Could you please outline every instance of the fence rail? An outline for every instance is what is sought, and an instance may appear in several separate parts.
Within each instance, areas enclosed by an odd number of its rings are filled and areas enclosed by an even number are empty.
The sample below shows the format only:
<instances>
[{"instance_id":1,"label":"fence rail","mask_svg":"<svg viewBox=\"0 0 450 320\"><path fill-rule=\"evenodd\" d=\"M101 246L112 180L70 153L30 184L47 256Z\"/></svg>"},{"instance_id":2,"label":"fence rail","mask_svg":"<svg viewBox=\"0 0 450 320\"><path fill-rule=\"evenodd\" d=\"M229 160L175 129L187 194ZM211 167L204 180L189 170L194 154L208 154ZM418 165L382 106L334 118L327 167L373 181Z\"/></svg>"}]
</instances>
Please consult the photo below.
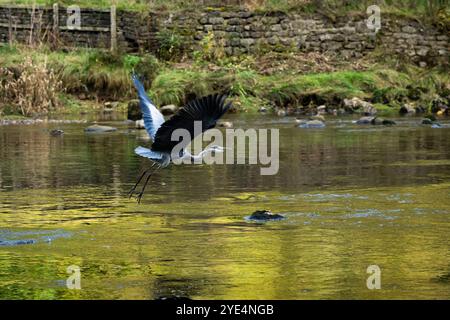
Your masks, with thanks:
<instances>
[{"instance_id":1,"label":"fence rail","mask_svg":"<svg viewBox=\"0 0 450 320\"><path fill-rule=\"evenodd\" d=\"M0 5L0 9L6 11L6 15L0 16L0 28L7 29L7 37L10 44L15 41L14 37L16 30L26 30L29 34L30 43L38 33L34 31L40 29L45 30L46 35L52 42L57 43L61 32L93 32L106 34L109 39L109 46L112 51L117 51L118 23L117 18L116 7L114 4L108 9L84 9L73 10L74 7L61 7L57 2L52 6L37 6L29 7L5 5ZM82 19L81 16L83 13L108 14L108 25L98 26L81 24ZM70 18L81 23L73 25L68 22ZM64 17L68 20L63 23Z\"/></svg>"}]
</instances>

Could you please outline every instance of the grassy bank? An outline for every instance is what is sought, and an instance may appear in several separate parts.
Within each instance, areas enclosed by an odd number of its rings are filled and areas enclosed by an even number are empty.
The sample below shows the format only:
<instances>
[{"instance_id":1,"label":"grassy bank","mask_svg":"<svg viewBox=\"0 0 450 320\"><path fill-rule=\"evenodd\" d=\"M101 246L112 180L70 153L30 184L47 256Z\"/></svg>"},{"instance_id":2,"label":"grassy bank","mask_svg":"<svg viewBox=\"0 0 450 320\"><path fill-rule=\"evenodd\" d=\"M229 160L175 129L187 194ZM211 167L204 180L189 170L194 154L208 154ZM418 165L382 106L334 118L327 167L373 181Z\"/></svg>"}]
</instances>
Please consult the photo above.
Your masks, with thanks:
<instances>
[{"instance_id":1,"label":"grassy bank","mask_svg":"<svg viewBox=\"0 0 450 320\"><path fill-rule=\"evenodd\" d=\"M345 14L353 12L357 12L364 13L367 7L371 5L379 5L383 13L388 13L397 14L405 16L424 17L429 17L436 14L439 10L449 10L447 0L399 0L395 1L351 0L328 0L328 1L316 0L206 0L115 0L115 2L120 9L134 10L138 11L145 10L152 10L159 11L163 10L178 11L196 9L200 5L206 8L213 7L240 6L252 10L267 12L274 11L290 12L294 11L313 12L320 12L331 15L338 14ZM99 8L106 8L110 7L113 1L109 0L61 0L57 1L51 0L0 0L0 5L5 5L9 4L18 5L30 5L34 4L44 6L50 6L57 2L63 5L79 5L80 7Z\"/></svg>"},{"instance_id":2,"label":"grassy bank","mask_svg":"<svg viewBox=\"0 0 450 320\"><path fill-rule=\"evenodd\" d=\"M2 46L0 50L0 65L9 72L11 79L1 78L0 98L8 94L6 84L21 75L25 69L30 67L24 61L31 61L35 65L45 65L45 70L55 78L55 89L59 98L59 108L68 107L72 109L77 105L77 100L116 101L128 101L136 96L130 78L130 73L136 70L145 80L145 84L150 94L158 105L174 104L182 105L191 99L215 92L228 93L239 111L248 112L257 111L260 107L296 109L324 104L339 106L345 98L359 97L374 103L383 111L395 111L404 103L411 101L429 109L432 100L438 95L447 97L450 89L450 77L447 70L432 69L426 70L410 65L399 65L396 60L396 68L386 63L381 64L369 57L364 60L353 63L344 63L325 58L316 53L303 54L299 53L271 53L267 56L248 56L205 60L200 58L178 62L161 61L151 55L112 55L106 51L87 49L78 49L71 51L52 51L44 47L34 49L18 46L14 47ZM4 113L22 113L3 102L0 111ZM34 86L40 79L32 79ZM30 74L36 74L33 68Z\"/></svg>"}]
</instances>

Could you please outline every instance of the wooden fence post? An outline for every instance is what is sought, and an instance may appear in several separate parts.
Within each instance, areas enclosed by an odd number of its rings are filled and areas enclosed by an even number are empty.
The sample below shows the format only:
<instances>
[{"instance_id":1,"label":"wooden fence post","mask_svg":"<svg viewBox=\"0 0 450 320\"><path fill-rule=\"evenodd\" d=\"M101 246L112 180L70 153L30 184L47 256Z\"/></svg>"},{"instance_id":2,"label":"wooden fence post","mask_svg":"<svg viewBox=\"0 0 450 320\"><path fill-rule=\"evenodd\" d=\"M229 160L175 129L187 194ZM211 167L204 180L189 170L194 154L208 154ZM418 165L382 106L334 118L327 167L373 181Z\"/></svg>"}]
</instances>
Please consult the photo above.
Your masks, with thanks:
<instances>
[{"instance_id":1,"label":"wooden fence post","mask_svg":"<svg viewBox=\"0 0 450 320\"><path fill-rule=\"evenodd\" d=\"M8 35L9 45L12 46L13 44L13 39L12 22L12 14L11 7L9 7L8 10L9 17L8 22Z\"/></svg>"},{"instance_id":2,"label":"wooden fence post","mask_svg":"<svg viewBox=\"0 0 450 320\"><path fill-rule=\"evenodd\" d=\"M59 7L58 3L54 3L53 6L53 45L55 48L58 44L59 36Z\"/></svg>"},{"instance_id":3,"label":"wooden fence post","mask_svg":"<svg viewBox=\"0 0 450 320\"><path fill-rule=\"evenodd\" d=\"M111 39L111 51L114 53L118 52L117 51L117 23L116 8L115 1L113 1L110 12L110 17L111 23L110 27Z\"/></svg>"}]
</instances>

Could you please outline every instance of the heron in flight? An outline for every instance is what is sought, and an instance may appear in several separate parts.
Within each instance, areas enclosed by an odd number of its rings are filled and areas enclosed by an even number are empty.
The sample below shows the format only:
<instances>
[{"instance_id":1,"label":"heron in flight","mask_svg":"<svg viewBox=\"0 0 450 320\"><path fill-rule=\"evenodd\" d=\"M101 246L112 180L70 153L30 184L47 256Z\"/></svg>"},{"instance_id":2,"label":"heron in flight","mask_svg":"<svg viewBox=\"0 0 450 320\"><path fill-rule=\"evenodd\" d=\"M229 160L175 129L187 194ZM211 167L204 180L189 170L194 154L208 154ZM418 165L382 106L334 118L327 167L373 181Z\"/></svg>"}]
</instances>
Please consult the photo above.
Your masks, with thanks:
<instances>
[{"instance_id":1,"label":"heron in flight","mask_svg":"<svg viewBox=\"0 0 450 320\"><path fill-rule=\"evenodd\" d=\"M151 99L147 95L143 85L134 73L132 79L137 90L145 127L151 138L153 143L150 149L139 146L135 149L135 153L140 156L150 159L152 163L151 167L145 170L138 179L136 183L129 193L129 197L133 196L139 184L147 174L147 177L141 191L136 197L139 204L151 177L158 169L167 167L175 158L183 160L187 159L193 162L200 160L208 154L213 154L217 152L223 152L225 148L218 146L211 146L201 152L197 155L192 155L186 148L190 141L172 141L172 133L178 129L186 129L190 134L192 140L195 136L215 127L217 121L231 108L231 103L225 104L226 96L215 94L191 101L168 120L166 121L161 113L155 106ZM202 132L196 132L193 125L197 121L201 121ZM181 143L182 148L180 154L173 155L172 150Z\"/></svg>"}]
</instances>

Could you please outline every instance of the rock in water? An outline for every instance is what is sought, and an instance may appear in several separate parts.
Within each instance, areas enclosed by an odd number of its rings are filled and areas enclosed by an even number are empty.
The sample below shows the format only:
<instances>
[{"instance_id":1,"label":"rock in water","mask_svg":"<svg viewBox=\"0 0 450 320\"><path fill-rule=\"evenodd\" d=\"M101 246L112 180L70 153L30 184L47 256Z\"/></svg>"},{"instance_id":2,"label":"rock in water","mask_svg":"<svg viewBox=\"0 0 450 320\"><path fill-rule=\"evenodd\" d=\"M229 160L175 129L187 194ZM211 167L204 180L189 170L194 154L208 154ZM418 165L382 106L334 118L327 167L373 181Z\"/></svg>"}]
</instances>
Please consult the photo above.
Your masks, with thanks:
<instances>
[{"instance_id":1,"label":"rock in water","mask_svg":"<svg viewBox=\"0 0 450 320\"><path fill-rule=\"evenodd\" d=\"M50 131L50 135L55 137L59 136L62 136L64 133L64 131L60 129L54 129Z\"/></svg>"},{"instance_id":2,"label":"rock in water","mask_svg":"<svg viewBox=\"0 0 450 320\"><path fill-rule=\"evenodd\" d=\"M396 122L392 120L388 119L384 119L379 117L377 117L373 119L371 123L373 125L386 125L384 126L396 125Z\"/></svg>"},{"instance_id":3,"label":"rock in water","mask_svg":"<svg viewBox=\"0 0 450 320\"><path fill-rule=\"evenodd\" d=\"M107 126L103 126L95 124L95 125L90 126L85 129L85 132L90 133L100 133L113 132L117 130L118 129L113 127Z\"/></svg>"},{"instance_id":4,"label":"rock in water","mask_svg":"<svg viewBox=\"0 0 450 320\"><path fill-rule=\"evenodd\" d=\"M356 124L372 124L373 120L374 122L375 117L365 116L367 117L361 117L358 121L357 119Z\"/></svg>"},{"instance_id":5,"label":"rock in water","mask_svg":"<svg viewBox=\"0 0 450 320\"><path fill-rule=\"evenodd\" d=\"M396 122L393 120L388 119L384 119L382 122L383 125L388 126L392 125L396 125Z\"/></svg>"},{"instance_id":6,"label":"rock in water","mask_svg":"<svg viewBox=\"0 0 450 320\"><path fill-rule=\"evenodd\" d=\"M301 128L324 128L326 124L319 120L311 120L303 123L300 123L298 127Z\"/></svg>"},{"instance_id":7,"label":"rock in water","mask_svg":"<svg viewBox=\"0 0 450 320\"><path fill-rule=\"evenodd\" d=\"M144 120L142 119L140 120L136 120L135 123L135 128L138 129L145 129L145 127Z\"/></svg>"},{"instance_id":8,"label":"rock in water","mask_svg":"<svg viewBox=\"0 0 450 320\"><path fill-rule=\"evenodd\" d=\"M228 121L222 121L218 123L218 127L225 128L231 128L233 127L233 123Z\"/></svg>"},{"instance_id":9,"label":"rock in water","mask_svg":"<svg viewBox=\"0 0 450 320\"><path fill-rule=\"evenodd\" d=\"M275 214L267 210L257 210L248 218L251 220L260 221L279 220L285 219L285 217L279 214Z\"/></svg>"},{"instance_id":10,"label":"rock in water","mask_svg":"<svg viewBox=\"0 0 450 320\"><path fill-rule=\"evenodd\" d=\"M142 113L140 109L139 100L135 99L128 102L127 119L130 120L135 121L141 119L142 119Z\"/></svg>"},{"instance_id":11,"label":"rock in water","mask_svg":"<svg viewBox=\"0 0 450 320\"><path fill-rule=\"evenodd\" d=\"M434 122L430 119L426 118L424 118L421 123L423 125L432 125L433 123Z\"/></svg>"},{"instance_id":12,"label":"rock in water","mask_svg":"<svg viewBox=\"0 0 450 320\"><path fill-rule=\"evenodd\" d=\"M160 108L160 112L164 115L171 115L176 113L178 109L178 107L172 104L171 105L167 105Z\"/></svg>"}]
</instances>

